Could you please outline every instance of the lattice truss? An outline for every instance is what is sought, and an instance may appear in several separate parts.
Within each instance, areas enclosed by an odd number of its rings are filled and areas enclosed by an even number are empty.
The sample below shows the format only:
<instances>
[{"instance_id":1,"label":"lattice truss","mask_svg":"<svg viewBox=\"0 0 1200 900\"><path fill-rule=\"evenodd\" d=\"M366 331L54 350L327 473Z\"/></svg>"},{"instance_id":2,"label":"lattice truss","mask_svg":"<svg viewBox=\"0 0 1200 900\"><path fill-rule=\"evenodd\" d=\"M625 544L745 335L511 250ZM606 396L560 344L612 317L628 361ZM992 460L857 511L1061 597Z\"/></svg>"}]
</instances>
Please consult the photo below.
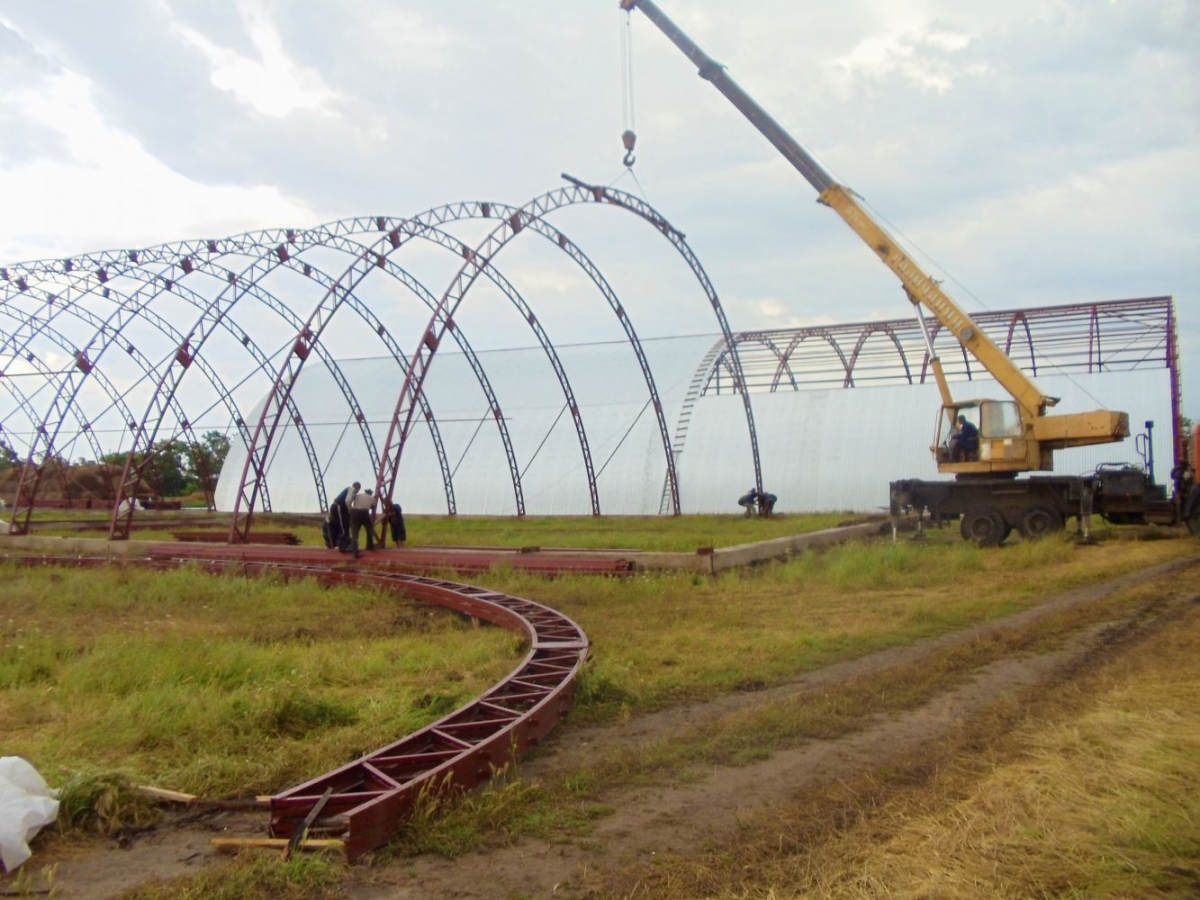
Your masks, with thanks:
<instances>
[{"instance_id":1,"label":"lattice truss","mask_svg":"<svg viewBox=\"0 0 1200 900\"><path fill-rule=\"evenodd\" d=\"M519 458L491 383L456 316L476 282L488 281L514 305L548 358L576 432L593 514L601 513L585 421L562 362L532 305L501 272L502 251L516 239L549 241L582 272L623 329L644 379L648 408L656 418L666 470L664 493L671 513L681 512L672 443L655 379L629 314L601 271L571 239L547 220L556 210L575 205L602 205L623 210L671 244L691 269L722 334L723 366L740 383L737 347L716 291L682 234L645 202L629 194L568 179L568 186L540 195L519 208L481 201L450 204L408 218L366 217L341 220L307 230L281 229L13 265L0 269L0 402L6 403L0 434L27 462L20 468L9 532L27 534L47 471L63 471L54 461L110 455L118 447L124 461L111 493L110 537L128 538L136 506L131 501L165 439L197 444L194 424L223 416L230 439L246 449L228 539L246 542L255 511L270 509L268 474L283 431L292 430L301 438L321 509L328 503L322 473L328 461L319 458L292 392L310 357L323 363L337 383L376 474L376 495L391 504L406 442L415 428L427 429L438 457L449 515L456 512L452 471L439 435L438 418L422 390L434 355L448 340L469 361L504 448L518 516L525 511ZM396 402L382 446L377 442L357 395L371 387L350 383L334 358L339 326L348 318L360 321L398 365ZM415 334L396 335L365 298L380 279L403 288L428 309L427 323ZM401 264L400 250L419 241L451 257L456 272L446 285L426 286ZM756 431L748 392L741 391L757 484L762 484ZM491 227L482 240L469 243L451 233L450 225L475 219ZM232 348L248 360L247 376L231 376L225 363ZM212 480L200 473L212 509Z\"/></svg>"},{"instance_id":2,"label":"lattice truss","mask_svg":"<svg viewBox=\"0 0 1200 900\"><path fill-rule=\"evenodd\" d=\"M925 383L933 378L929 355L915 319L735 333L736 355L718 345L714 363L706 369L702 395L734 392L743 381L750 392L760 392ZM1004 352L1031 375L1115 372L1167 367L1176 372L1178 363L1173 302L1169 296L972 314L972 318ZM935 321L930 323L931 337L949 381L966 381L990 377L954 336Z\"/></svg>"}]
</instances>

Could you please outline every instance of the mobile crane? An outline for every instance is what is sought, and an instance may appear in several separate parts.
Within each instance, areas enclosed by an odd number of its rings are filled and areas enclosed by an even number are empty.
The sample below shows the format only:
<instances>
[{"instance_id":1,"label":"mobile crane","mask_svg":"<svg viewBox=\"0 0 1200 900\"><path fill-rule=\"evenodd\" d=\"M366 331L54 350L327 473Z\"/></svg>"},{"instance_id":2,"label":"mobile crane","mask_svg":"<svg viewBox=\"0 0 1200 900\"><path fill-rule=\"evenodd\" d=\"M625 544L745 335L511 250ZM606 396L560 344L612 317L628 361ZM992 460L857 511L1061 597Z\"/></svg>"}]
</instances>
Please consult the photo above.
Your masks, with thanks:
<instances>
[{"instance_id":1,"label":"mobile crane","mask_svg":"<svg viewBox=\"0 0 1200 900\"><path fill-rule=\"evenodd\" d=\"M1066 518L1076 516L1084 532L1092 512L1116 523L1186 523L1193 534L1200 533L1200 490L1187 463L1178 459L1172 474L1175 488L1171 496L1140 468L1127 466L1101 467L1093 476L1015 476L1024 472L1052 471L1054 450L1115 442L1130 436L1128 414L1109 410L1053 415L1047 412L1059 399L1045 395L867 211L852 191L836 181L827 170L658 7L654 0L619 0L619 7L629 13L639 9L697 67L699 76L713 84L818 192L818 202L833 209L899 279L916 313L942 403L932 450L939 472L955 475L954 481L900 480L890 484L890 508L894 524L905 510L928 511L935 522L959 518L962 537L986 545L1000 543L1017 527L1025 537L1039 537L1062 529ZM933 343L923 307L970 352L1010 396L1010 400L954 400ZM971 433L970 445L961 439Z\"/></svg>"}]
</instances>

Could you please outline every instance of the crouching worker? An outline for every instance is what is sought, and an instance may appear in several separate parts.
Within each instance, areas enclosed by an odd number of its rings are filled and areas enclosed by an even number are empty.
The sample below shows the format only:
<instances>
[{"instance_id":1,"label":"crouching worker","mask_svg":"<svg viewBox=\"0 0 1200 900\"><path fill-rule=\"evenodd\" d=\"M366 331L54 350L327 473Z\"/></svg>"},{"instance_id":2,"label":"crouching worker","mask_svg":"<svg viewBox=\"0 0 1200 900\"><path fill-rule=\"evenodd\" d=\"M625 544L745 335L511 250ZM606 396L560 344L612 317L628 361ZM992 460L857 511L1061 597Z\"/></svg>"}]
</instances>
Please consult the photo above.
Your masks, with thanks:
<instances>
[{"instance_id":1,"label":"crouching worker","mask_svg":"<svg viewBox=\"0 0 1200 900\"><path fill-rule=\"evenodd\" d=\"M739 498L737 502L744 510L744 516L749 517L753 515L754 508L758 500L759 495L756 488L752 488L751 490Z\"/></svg>"},{"instance_id":2,"label":"crouching worker","mask_svg":"<svg viewBox=\"0 0 1200 900\"><path fill-rule=\"evenodd\" d=\"M759 516L768 517L772 515L774 506L777 501L777 496L771 493L765 492L761 492L758 496L758 506Z\"/></svg>"}]
</instances>

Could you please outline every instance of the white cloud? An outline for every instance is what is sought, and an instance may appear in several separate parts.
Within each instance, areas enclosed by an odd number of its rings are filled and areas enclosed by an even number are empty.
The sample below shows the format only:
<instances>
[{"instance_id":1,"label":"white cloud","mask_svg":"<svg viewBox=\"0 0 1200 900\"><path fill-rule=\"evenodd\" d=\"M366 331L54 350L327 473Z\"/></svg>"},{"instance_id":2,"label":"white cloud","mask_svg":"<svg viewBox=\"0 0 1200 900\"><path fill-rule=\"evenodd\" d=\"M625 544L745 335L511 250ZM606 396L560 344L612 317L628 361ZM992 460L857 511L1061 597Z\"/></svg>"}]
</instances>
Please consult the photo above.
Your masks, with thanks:
<instances>
[{"instance_id":1,"label":"white cloud","mask_svg":"<svg viewBox=\"0 0 1200 900\"><path fill-rule=\"evenodd\" d=\"M90 81L67 70L30 88L6 95L4 101L20 118L51 128L62 136L69 159L46 158L0 170L0 192L10 213L0 220L0 254L7 260L67 255L89 248L150 245L199 235L231 233L268 222L309 223L319 218L311 208L272 185L244 187L200 184L173 171L149 154L134 138L105 121L97 111Z\"/></svg>"},{"instance_id":2,"label":"white cloud","mask_svg":"<svg viewBox=\"0 0 1200 900\"><path fill-rule=\"evenodd\" d=\"M868 36L847 54L834 60L834 70L841 88L845 90L850 82L858 78L879 79L897 75L920 86L940 93L951 90L961 78L986 74L988 65L978 62L954 62L951 55L966 50L973 39L965 32L939 29L922 24L909 26L887 33Z\"/></svg>"},{"instance_id":3,"label":"white cloud","mask_svg":"<svg viewBox=\"0 0 1200 900\"><path fill-rule=\"evenodd\" d=\"M278 30L259 7L253 4L241 4L239 8L245 28L258 54L258 58L251 58L214 43L197 31L176 20L172 27L185 42L201 52L212 66L211 81L216 88L230 93L241 102L265 116L283 117L299 111L324 113L337 116L333 109L339 96L327 86L319 72L310 68L298 66L286 55Z\"/></svg>"}]
</instances>

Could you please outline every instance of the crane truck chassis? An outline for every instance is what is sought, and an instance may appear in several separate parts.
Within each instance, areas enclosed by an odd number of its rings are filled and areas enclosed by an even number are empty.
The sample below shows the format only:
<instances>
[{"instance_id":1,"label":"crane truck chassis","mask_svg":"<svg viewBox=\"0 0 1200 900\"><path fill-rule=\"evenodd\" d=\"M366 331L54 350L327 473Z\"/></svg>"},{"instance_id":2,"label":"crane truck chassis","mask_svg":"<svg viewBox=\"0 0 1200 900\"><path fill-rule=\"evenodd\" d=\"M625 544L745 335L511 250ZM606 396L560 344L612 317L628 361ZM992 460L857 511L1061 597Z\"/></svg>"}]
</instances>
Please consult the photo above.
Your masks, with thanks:
<instances>
[{"instance_id":1,"label":"crane truck chassis","mask_svg":"<svg viewBox=\"0 0 1200 900\"><path fill-rule=\"evenodd\" d=\"M1020 478L976 478L948 481L906 479L890 482L890 512L895 533L903 516L916 512L920 529L925 511L936 526L958 519L963 538L987 547L1001 544L1016 528L1024 538L1039 538L1061 531L1069 518L1077 518L1079 532L1089 537L1090 517L1095 513L1111 524L1185 524L1192 535L1200 534L1200 489L1188 468L1177 466L1173 491L1169 496L1164 485L1155 484L1146 471L1131 465L1102 466L1089 476L1028 476Z\"/></svg>"},{"instance_id":2,"label":"crane truck chassis","mask_svg":"<svg viewBox=\"0 0 1200 900\"><path fill-rule=\"evenodd\" d=\"M1090 517L1094 514L1115 525L1185 525L1192 535L1200 534L1200 486L1196 481L1195 461L1200 460L1200 426L1195 427L1185 447L1176 446L1176 461L1171 473L1171 493L1155 482L1151 435L1154 422L1146 421L1147 433L1138 438L1145 467L1123 464L1102 464L1090 476L1036 475L1021 477L984 477L959 475L955 480L904 479L890 482L889 509L895 536L904 516L915 513L919 530L927 512L931 523L939 527L950 521L959 520L962 537L988 547L1002 543L1015 528L1024 538L1039 538L1061 531L1068 519L1076 518L1078 532L1089 537Z\"/></svg>"}]
</instances>

